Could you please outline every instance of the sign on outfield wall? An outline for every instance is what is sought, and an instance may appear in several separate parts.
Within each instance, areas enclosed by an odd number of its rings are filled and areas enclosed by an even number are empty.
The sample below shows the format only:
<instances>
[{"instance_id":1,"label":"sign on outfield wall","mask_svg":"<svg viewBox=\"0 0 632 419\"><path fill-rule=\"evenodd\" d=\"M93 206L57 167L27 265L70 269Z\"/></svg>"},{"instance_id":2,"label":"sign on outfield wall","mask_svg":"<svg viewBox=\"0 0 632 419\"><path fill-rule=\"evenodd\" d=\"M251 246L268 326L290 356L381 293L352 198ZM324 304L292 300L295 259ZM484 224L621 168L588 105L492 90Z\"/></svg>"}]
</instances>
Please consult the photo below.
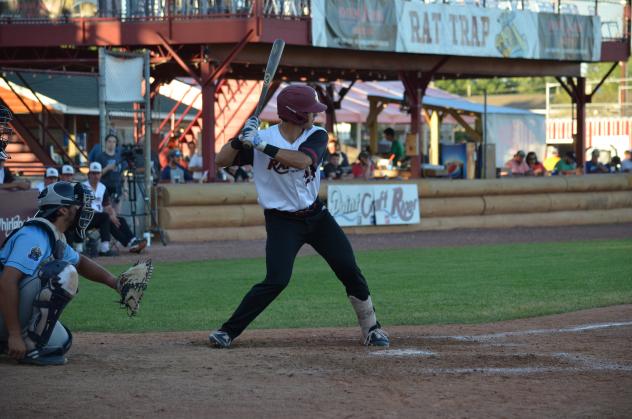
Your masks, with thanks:
<instances>
[{"instance_id":1,"label":"sign on outfield wall","mask_svg":"<svg viewBox=\"0 0 632 419\"><path fill-rule=\"evenodd\" d=\"M599 61L601 52L601 26L599 16L588 16L505 10L472 6L441 4L427 4L423 2L399 0L392 1L384 0L312 0L312 38L314 46L336 48L389 51L411 53L510 58L567 60L574 61Z\"/></svg>"},{"instance_id":2,"label":"sign on outfield wall","mask_svg":"<svg viewBox=\"0 0 632 419\"><path fill-rule=\"evenodd\" d=\"M0 202L10 202L10 205L0 205L0 244L2 244L7 235L13 230L20 227L28 218L33 217L37 209L37 198L39 194L37 190L28 190L24 191L0 191Z\"/></svg>"},{"instance_id":3,"label":"sign on outfield wall","mask_svg":"<svg viewBox=\"0 0 632 419\"><path fill-rule=\"evenodd\" d=\"M415 224L420 222L419 201L417 185L400 185L396 184L386 185L345 185L329 184L327 207L340 226L384 225L395 224Z\"/></svg>"}]
</instances>

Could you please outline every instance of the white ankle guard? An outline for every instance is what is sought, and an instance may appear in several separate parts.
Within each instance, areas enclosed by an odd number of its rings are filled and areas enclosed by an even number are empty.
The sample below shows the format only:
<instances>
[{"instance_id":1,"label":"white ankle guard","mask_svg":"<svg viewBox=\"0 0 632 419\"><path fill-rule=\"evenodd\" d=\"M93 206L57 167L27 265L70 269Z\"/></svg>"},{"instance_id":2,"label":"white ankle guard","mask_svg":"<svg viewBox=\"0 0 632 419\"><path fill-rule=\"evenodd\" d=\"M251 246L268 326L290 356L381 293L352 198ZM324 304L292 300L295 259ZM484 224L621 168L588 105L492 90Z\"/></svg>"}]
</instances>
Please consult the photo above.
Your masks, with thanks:
<instances>
[{"instance_id":1,"label":"white ankle guard","mask_svg":"<svg viewBox=\"0 0 632 419\"><path fill-rule=\"evenodd\" d=\"M360 327L361 327L363 339L366 339L368 335L370 329L377 324L377 321L374 308L370 296L365 301L361 301L361 300L353 296L348 296L349 299L356 313Z\"/></svg>"}]
</instances>

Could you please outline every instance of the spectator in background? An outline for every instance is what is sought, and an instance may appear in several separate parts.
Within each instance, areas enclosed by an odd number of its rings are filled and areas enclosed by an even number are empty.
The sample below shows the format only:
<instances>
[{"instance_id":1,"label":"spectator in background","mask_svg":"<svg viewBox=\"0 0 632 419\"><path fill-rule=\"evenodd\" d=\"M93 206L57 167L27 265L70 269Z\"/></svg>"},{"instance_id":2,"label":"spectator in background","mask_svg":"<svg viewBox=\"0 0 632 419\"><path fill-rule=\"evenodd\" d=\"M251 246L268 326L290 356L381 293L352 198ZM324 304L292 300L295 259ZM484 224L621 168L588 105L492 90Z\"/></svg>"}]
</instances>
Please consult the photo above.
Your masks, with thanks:
<instances>
[{"instance_id":1,"label":"spectator in background","mask_svg":"<svg viewBox=\"0 0 632 419\"><path fill-rule=\"evenodd\" d=\"M384 138L391 143L390 153L388 157L391 158L393 166L397 166L398 162L400 162L405 156L405 151L403 146L395 136L395 131L390 127L383 130Z\"/></svg>"},{"instance_id":2,"label":"spectator in background","mask_svg":"<svg viewBox=\"0 0 632 419\"><path fill-rule=\"evenodd\" d=\"M243 166L231 166L230 167L226 167L225 170L234 180L234 182L247 182L251 179L248 173Z\"/></svg>"},{"instance_id":3,"label":"spectator in background","mask_svg":"<svg viewBox=\"0 0 632 419\"><path fill-rule=\"evenodd\" d=\"M524 151L520 150L515 154L514 154L513 158L506 162L505 166L508 170L510 176L522 176L533 175L529 166L525 161L525 157L526 155Z\"/></svg>"},{"instance_id":4,"label":"spectator in background","mask_svg":"<svg viewBox=\"0 0 632 419\"><path fill-rule=\"evenodd\" d=\"M329 138L324 159L323 160L323 165L328 163L330 155L335 154L339 154L341 159L340 166L345 173L350 173L351 169L348 157L345 153L341 151L341 147L338 141L333 136Z\"/></svg>"},{"instance_id":5,"label":"spectator in background","mask_svg":"<svg viewBox=\"0 0 632 419\"><path fill-rule=\"evenodd\" d=\"M328 163L324 166L323 170L324 174L324 178L328 180L339 180L347 177L342 168L341 165L342 158L340 154L334 153L329 155L329 159Z\"/></svg>"},{"instance_id":6,"label":"spectator in background","mask_svg":"<svg viewBox=\"0 0 632 419\"><path fill-rule=\"evenodd\" d=\"M358 160L352 165L352 173L354 178L362 179L367 180L372 179L375 167L373 162L369 153L363 150L358 156Z\"/></svg>"},{"instance_id":7,"label":"spectator in background","mask_svg":"<svg viewBox=\"0 0 632 419\"><path fill-rule=\"evenodd\" d=\"M546 170L543 164L539 162L537 156L535 152L529 152L526 157L526 161L531 173L531 175L536 176L545 176Z\"/></svg>"},{"instance_id":8,"label":"spectator in background","mask_svg":"<svg viewBox=\"0 0 632 419\"><path fill-rule=\"evenodd\" d=\"M16 180L11 171L5 166L6 162L6 155L0 155L0 189L14 190L17 189L26 190L30 189L30 182L24 181Z\"/></svg>"},{"instance_id":9,"label":"spectator in background","mask_svg":"<svg viewBox=\"0 0 632 419\"><path fill-rule=\"evenodd\" d=\"M544 160L543 165L547 172L553 172L557 163L561 160L560 159L558 148L552 147L550 149L549 156Z\"/></svg>"},{"instance_id":10,"label":"spectator in background","mask_svg":"<svg viewBox=\"0 0 632 419\"><path fill-rule=\"evenodd\" d=\"M565 152L564 158L559 161L556 165L554 169L553 174L566 175L575 175L577 170L576 160L573 151Z\"/></svg>"},{"instance_id":11,"label":"spectator in background","mask_svg":"<svg viewBox=\"0 0 632 419\"><path fill-rule=\"evenodd\" d=\"M186 160L188 164L187 168L192 175L193 180L197 182L204 182L204 173L202 156L197 152L197 144L194 140L187 143L189 154Z\"/></svg>"},{"instance_id":12,"label":"spectator in background","mask_svg":"<svg viewBox=\"0 0 632 419\"><path fill-rule=\"evenodd\" d=\"M63 165L61 169L60 179L63 181L69 182L73 182L73 179L75 172L74 168L70 165Z\"/></svg>"},{"instance_id":13,"label":"spectator in background","mask_svg":"<svg viewBox=\"0 0 632 419\"><path fill-rule=\"evenodd\" d=\"M108 190L100 180L102 175L102 168L100 163L96 162L92 162L89 167L88 180L83 183L90 188L94 197L91 205L95 212L92 223L87 228L96 227L100 228L101 242L101 247L99 250L99 256L114 256L117 254L110 249L110 235L115 237L123 246L128 247L130 253L140 253L146 246L146 240L141 240L135 237L125 219L117 215L116 211L111 204Z\"/></svg>"},{"instance_id":14,"label":"spectator in background","mask_svg":"<svg viewBox=\"0 0 632 419\"><path fill-rule=\"evenodd\" d=\"M58 181L59 179L59 174L57 169L52 167L46 168L45 175L43 181L40 181L35 184L34 188L41 192L49 185Z\"/></svg>"},{"instance_id":15,"label":"spectator in background","mask_svg":"<svg viewBox=\"0 0 632 419\"><path fill-rule=\"evenodd\" d=\"M612 173L617 173L621 172L621 160L619 156L613 156L609 164L611 174Z\"/></svg>"},{"instance_id":16,"label":"spectator in background","mask_svg":"<svg viewBox=\"0 0 632 419\"><path fill-rule=\"evenodd\" d=\"M591 160L586 162L585 167L585 174L590 174L609 173L611 168L603 164L598 161L600 156L600 149L594 149L591 154Z\"/></svg>"},{"instance_id":17,"label":"spectator in background","mask_svg":"<svg viewBox=\"0 0 632 419\"><path fill-rule=\"evenodd\" d=\"M168 155L168 164L162 169L160 180L163 183L184 183L187 181L192 181L193 178L188 170L181 165L182 154L179 149L172 149Z\"/></svg>"},{"instance_id":18,"label":"spectator in background","mask_svg":"<svg viewBox=\"0 0 632 419\"><path fill-rule=\"evenodd\" d=\"M107 189L115 207L120 201L122 179L121 174L123 167L122 157L117 151L118 138L115 135L111 134L106 137L104 150L96 156L95 161L100 163L103 169L102 170L101 183L103 183Z\"/></svg>"},{"instance_id":19,"label":"spectator in background","mask_svg":"<svg viewBox=\"0 0 632 419\"><path fill-rule=\"evenodd\" d=\"M624 155L624 159L621 162L621 171L625 173L627 173L632 172L632 150L628 150L630 151L625 151Z\"/></svg>"}]
</instances>

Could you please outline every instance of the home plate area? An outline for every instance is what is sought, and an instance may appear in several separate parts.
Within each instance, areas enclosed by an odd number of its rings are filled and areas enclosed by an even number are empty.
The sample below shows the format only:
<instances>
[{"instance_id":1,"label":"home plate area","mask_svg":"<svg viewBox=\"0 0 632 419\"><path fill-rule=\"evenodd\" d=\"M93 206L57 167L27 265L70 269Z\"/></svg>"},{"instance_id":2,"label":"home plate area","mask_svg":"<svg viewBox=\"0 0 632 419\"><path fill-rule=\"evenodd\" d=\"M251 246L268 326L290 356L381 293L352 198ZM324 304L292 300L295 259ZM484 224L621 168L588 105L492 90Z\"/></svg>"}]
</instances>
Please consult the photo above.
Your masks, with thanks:
<instances>
[{"instance_id":1,"label":"home plate area","mask_svg":"<svg viewBox=\"0 0 632 419\"><path fill-rule=\"evenodd\" d=\"M77 333L67 366L55 368L26 368L17 366L6 358L0 359L0 402L7 417L84 417L89 410L94 417L197 417L330 418L501 417L632 417L632 305L622 305L550 316L476 325L387 326L393 344L387 350L362 347L357 328L332 328L265 330L247 330L229 350L211 349L207 342L208 331L129 334ZM105 408L94 412L95 401Z\"/></svg>"}]
</instances>

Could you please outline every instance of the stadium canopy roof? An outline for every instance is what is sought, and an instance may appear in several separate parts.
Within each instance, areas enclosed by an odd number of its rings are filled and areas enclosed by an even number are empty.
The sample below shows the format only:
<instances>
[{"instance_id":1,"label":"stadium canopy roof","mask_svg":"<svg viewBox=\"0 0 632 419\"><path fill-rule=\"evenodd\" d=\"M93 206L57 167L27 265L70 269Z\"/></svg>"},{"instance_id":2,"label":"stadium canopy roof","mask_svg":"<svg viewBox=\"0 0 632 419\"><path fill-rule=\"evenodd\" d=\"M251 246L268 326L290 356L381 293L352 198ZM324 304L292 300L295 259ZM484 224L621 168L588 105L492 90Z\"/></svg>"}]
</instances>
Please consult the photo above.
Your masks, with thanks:
<instances>
[{"instance_id":1,"label":"stadium canopy roof","mask_svg":"<svg viewBox=\"0 0 632 419\"><path fill-rule=\"evenodd\" d=\"M399 81L372 81L354 83L341 101L340 108L336 110L336 122L362 123L366 122L370 111L370 102L371 98L384 100L388 102L378 116L378 123L387 124L410 123L410 115L398 103L404 100L404 85ZM423 98L423 105L431 108L456 110L461 113L482 114L485 109L484 105L469 101L463 97L449 93L440 89L429 87ZM276 95L288 84L282 84L268 103L261 115L261 119L272 121L278 120L276 104ZM529 115L529 111L513 108L487 105L487 114ZM336 92L348 87L352 82L338 81L334 83Z\"/></svg>"}]
</instances>

